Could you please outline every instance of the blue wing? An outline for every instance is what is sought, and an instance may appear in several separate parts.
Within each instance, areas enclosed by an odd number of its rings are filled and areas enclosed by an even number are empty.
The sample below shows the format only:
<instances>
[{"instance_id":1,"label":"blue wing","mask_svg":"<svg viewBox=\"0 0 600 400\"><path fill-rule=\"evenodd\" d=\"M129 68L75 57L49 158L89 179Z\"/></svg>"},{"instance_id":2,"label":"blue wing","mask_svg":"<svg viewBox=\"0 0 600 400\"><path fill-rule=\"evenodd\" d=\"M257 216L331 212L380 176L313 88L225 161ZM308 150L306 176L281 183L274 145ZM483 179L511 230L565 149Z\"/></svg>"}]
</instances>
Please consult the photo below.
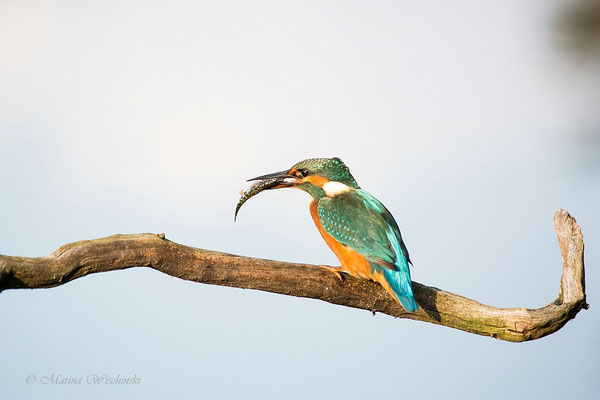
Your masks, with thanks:
<instances>
[{"instance_id":1,"label":"blue wing","mask_svg":"<svg viewBox=\"0 0 600 400\"><path fill-rule=\"evenodd\" d=\"M356 189L335 196L331 198L325 197L319 201L318 206L319 217L325 231L341 243L352 248L367 259L370 263L373 270L383 274L398 299L407 311L411 312L417 309L412 290L409 266L409 256L396 222L391 214L380 202L367 192L361 189Z\"/></svg>"}]
</instances>

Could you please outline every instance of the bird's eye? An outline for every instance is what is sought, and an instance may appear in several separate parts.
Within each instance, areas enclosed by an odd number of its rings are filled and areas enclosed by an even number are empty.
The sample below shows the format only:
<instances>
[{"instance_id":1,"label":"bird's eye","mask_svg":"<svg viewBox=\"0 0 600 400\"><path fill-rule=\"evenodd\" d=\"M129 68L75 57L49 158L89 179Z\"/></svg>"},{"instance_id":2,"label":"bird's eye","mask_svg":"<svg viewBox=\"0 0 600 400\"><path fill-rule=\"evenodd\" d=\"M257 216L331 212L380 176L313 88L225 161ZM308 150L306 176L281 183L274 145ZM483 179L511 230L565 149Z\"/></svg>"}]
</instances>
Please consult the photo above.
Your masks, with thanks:
<instances>
[{"instance_id":1,"label":"bird's eye","mask_svg":"<svg viewBox=\"0 0 600 400\"><path fill-rule=\"evenodd\" d=\"M309 175L309 171L307 169L301 168L303 169L299 169L297 172L299 176L305 177Z\"/></svg>"}]
</instances>

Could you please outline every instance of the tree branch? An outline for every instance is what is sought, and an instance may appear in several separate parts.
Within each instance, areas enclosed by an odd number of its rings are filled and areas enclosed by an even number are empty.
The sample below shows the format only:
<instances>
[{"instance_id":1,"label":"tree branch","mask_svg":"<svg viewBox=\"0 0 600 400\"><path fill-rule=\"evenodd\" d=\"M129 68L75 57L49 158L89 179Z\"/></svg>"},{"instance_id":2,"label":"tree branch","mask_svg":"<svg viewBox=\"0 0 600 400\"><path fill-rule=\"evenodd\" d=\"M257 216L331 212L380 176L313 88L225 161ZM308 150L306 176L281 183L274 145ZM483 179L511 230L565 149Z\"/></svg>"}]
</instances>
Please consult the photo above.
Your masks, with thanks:
<instances>
[{"instance_id":1,"label":"tree branch","mask_svg":"<svg viewBox=\"0 0 600 400\"><path fill-rule=\"evenodd\" d=\"M583 238L579 225L565 210L555 212L554 221L563 261L563 270L558 298L543 308L536 309L514 308L495 308L455 294L413 282L414 293L419 306L419 312L409 314L376 283L344 274L344 280L322 267L245 257L188 247L165 239L164 234L140 234L118 235L64 245L48 256L35 258L5 256L0 254L0 290L22 288L45 288L58 286L89 274L141 266L149 267L175 277L202 283L260 290L287 295L317 299L340 305L384 313L391 316L423 321L509 341L518 342L537 339L557 331L583 308L587 310L584 276Z\"/></svg>"}]
</instances>

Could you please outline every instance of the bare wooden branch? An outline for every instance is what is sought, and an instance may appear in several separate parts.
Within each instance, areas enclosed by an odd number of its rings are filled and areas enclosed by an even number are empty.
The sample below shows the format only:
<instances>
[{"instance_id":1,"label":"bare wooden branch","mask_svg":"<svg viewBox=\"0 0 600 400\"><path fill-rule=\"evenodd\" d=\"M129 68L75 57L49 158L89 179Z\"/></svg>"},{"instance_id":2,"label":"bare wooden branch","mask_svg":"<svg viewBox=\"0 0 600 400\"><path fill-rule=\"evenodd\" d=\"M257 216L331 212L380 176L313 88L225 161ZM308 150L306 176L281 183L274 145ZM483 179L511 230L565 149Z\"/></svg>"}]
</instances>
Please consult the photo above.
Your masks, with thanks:
<instances>
[{"instance_id":1,"label":"bare wooden branch","mask_svg":"<svg viewBox=\"0 0 600 400\"><path fill-rule=\"evenodd\" d=\"M45 288L57 286L92 273L124 269L141 266L149 267L178 278L202 283L253 289L293 296L318 299L335 304L383 313L396 317L413 319L446 326L477 334L515 342L537 339L557 331L583 308L587 310L584 275L583 237L579 225L565 210L555 212L554 221L563 261L563 269L558 298L547 306L537 309L515 308L495 308L455 294L413 282L415 297L420 307L418 312L409 314L376 283L344 274L344 279L340 280L336 275L322 267L245 257L189 247L166 240L163 234L139 234L119 235L67 244L46 257L32 258L0 255L0 290L22 288Z\"/></svg>"}]
</instances>

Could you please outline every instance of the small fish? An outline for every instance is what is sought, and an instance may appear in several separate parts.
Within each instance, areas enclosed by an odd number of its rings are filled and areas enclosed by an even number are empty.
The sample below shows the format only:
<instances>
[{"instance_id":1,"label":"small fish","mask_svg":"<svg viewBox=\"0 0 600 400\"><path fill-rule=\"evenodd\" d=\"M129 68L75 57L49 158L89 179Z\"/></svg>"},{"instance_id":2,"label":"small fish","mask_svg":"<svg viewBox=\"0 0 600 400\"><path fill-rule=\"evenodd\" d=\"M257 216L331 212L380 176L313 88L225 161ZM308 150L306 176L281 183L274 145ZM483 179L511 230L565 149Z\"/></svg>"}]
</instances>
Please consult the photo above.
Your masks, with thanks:
<instances>
[{"instance_id":1,"label":"small fish","mask_svg":"<svg viewBox=\"0 0 600 400\"><path fill-rule=\"evenodd\" d=\"M265 190L270 189L284 182L285 180L281 178L271 178L257 181L248 188L240 192L241 197L236 207L234 218L234 222L236 220L238 212L242 205L248 200L261 192Z\"/></svg>"}]
</instances>

